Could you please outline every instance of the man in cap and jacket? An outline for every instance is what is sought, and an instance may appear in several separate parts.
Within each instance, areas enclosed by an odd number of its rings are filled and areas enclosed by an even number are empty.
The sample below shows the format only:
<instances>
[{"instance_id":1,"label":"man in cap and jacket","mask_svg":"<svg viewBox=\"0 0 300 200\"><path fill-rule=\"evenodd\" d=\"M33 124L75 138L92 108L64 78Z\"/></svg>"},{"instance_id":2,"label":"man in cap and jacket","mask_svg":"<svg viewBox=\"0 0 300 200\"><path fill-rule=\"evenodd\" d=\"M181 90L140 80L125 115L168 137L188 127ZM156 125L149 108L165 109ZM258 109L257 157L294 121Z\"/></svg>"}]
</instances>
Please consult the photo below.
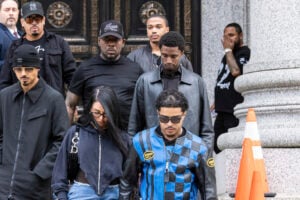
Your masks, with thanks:
<instances>
[{"instance_id":1,"label":"man in cap and jacket","mask_svg":"<svg viewBox=\"0 0 300 200\"><path fill-rule=\"evenodd\" d=\"M40 68L39 56L35 48L27 43L18 47L14 52L12 63L13 71L19 81L16 83L0 91L0 191L0 199L17 200L49 200L51 196L50 185L53 166L65 132L68 127L68 118L63 96L57 91L51 87L41 78L38 75Z\"/></svg>"},{"instance_id":2,"label":"man in cap and jacket","mask_svg":"<svg viewBox=\"0 0 300 200\"><path fill-rule=\"evenodd\" d=\"M109 20L102 23L99 32L98 43L100 50L100 54L89 60L82 63L81 65L74 75L67 93L66 104L70 120L73 121L74 113L76 107L79 102L80 98L82 98L83 105L86 105L93 89L100 85L104 85L112 87L116 93L120 104L121 111L121 125L124 130L127 130L130 109L134 91L135 84L138 78L143 72L140 66L129 59L121 55L121 52L125 44L124 33L122 24L120 22L113 20Z\"/></svg>"},{"instance_id":3,"label":"man in cap and jacket","mask_svg":"<svg viewBox=\"0 0 300 200\"><path fill-rule=\"evenodd\" d=\"M29 44L35 47L38 52L41 66L39 74L46 82L48 84L64 95L65 93L65 84L69 85L69 84L76 69L76 64L67 42L62 37L48 31L44 28L46 19L44 13L41 3L33 0L22 5L21 12L21 24L25 32L20 39L13 41L8 51L8 53L5 59L0 76L0 90L18 81L12 69L13 57L15 49L23 44Z\"/></svg>"}]
</instances>

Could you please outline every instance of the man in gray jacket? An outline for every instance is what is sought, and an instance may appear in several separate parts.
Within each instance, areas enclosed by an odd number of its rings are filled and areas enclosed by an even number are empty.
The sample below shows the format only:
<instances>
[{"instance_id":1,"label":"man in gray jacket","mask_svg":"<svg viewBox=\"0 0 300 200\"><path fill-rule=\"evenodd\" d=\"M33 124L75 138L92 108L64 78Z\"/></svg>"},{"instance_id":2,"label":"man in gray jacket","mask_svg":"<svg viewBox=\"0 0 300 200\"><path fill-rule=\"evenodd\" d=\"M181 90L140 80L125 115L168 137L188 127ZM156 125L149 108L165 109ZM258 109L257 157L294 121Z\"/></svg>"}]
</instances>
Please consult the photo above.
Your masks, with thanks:
<instances>
[{"instance_id":1,"label":"man in gray jacket","mask_svg":"<svg viewBox=\"0 0 300 200\"><path fill-rule=\"evenodd\" d=\"M151 72L145 73L139 78L136 84L131 110L128 128L128 132L133 136L138 132L152 127L158 124L159 122L157 111L155 107L155 100L163 90L170 89L174 89L180 91L188 99L189 107L183 125L185 128L193 133L199 133L199 135L206 145L208 150L208 156L211 166L214 166L214 162L212 157L214 140L214 134L211 120L210 111L206 87L202 79L199 75L188 70L181 66L179 61L184 49L184 39L178 32L170 31L161 38L159 45L161 51L162 65L157 69ZM214 167L208 171L209 175L207 177L205 184L209 187L214 188L216 183Z\"/></svg>"},{"instance_id":2,"label":"man in gray jacket","mask_svg":"<svg viewBox=\"0 0 300 200\"><path fill-rule=\"evenodd\" d=\"M159 68L151 72L143 74L138 80L136 84L131 110L129 122L128 131L132 136L142 130L155 126L159 121L154 103L160 92L166 89L174 89L178 90L184 94L188 100L190 106L188 110L184 125L187 129L194 133L199 133L199 135L205 142L209 150L213 150L213 146L214 134L211 121L209 105L206 87L203 80L199 75L188 70L179 64L180 57L182 56L184 47L184 39L178 32L170 31L161 38L159 45L161 50L162 64Z\"/></svg>"},{"instance_id":3,"label":"man in gray jacket","mask_svg":"<svg viewBox=\"0 0 300 200\"><path fill-rule=\"evenodd\" d=\"M51 176L54 163L66 129L68 128L68 117L63 97L58 91L47 85L45 81L37 75L40 68L39 56L35 48L30 45L25 44L18 47L15 51L12 64L14 73L20 81L4 89L0 93L0 192L0 199L17 200L49 200L51 196L50 188Z\"/></svg>"},{"instance_id":4,"label":"man in gray jacket","mask_svg":"<svg viewBox=\"0 0 300 200\"><path fill-rule=\"evenodd\" d=\"M137 63L141 66L144 72L147 72L152 71L156 69L160 66L161 62L161 54L159 46L159 42L161 38L165 33L169 32L169 26L167 18L165 16L155 14L157 15L152 15L147 19L146 24L147 36L149 39L149 44L143 47L137 49L128 54L128 58ZM191 63L185 55L184 53L180 58L180 65L185 68L189 70L193 71L193 68Z\"/></svg>"}]
</instances>

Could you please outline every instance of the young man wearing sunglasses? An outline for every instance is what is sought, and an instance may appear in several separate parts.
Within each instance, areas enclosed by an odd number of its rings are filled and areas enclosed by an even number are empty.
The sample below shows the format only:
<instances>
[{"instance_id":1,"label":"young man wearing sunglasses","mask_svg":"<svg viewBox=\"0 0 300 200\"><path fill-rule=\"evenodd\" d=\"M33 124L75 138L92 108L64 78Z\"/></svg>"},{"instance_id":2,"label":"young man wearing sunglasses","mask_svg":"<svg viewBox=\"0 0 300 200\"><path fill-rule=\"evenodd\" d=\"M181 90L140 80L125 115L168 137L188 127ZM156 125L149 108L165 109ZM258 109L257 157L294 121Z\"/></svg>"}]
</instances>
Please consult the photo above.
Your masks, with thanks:
<instances>
[{"instance_id":1,"label":"young man wearing sunglasses","mask_svg":"<svg viewBox=\"0 0 300 200\"><path fill-rule=\"evenodd\" d=\"M130 115L128 129L129 134L133 136L139 131L150 128L156 125L159 119L157 113L154 103L161 91L168 89L174 89L183 93L188 100L189 104L189 107L183 121L183 126L188 130L200 137L205 143L208 149L208 154L212 159L214 139L214 134L211 120L209 104L205 83L201 77L197 74L188 70L180 65L180 59L184 51L185 40L179 32L171 31L162 36L159 43L161 54L162 63L160 67L153 71L148 73L144 73L138 80L136 84ZM216 188L215 171L212 167L210 171L211 175L207 176L207 184L212 188Z\"/></svg>"},{"instance_id":2,"label":"young man wearing sunglasses","mask_svg":"<svg viewBox=\"0 0 300 200\"><path fill-rule=\"evenodd\" d=\"M65 96L65 84L69 85L69 84L76 69L76 64L67 42L62 37L50 32L45 29L45 23L46 19L44 13L41 3L33 0L22 5L21 12L21 19L20 19L22 27L25 32L20 39L14 41L10 47L0 75L0 90L18 81L18 79L12 71L12 61L15 49L23 44L28 44L35 47L39 54L41 66L39 74L48 84Z\"/></svg>"},{"instance_id":3,"label":"young man wearing sunglasses","mask_svg":"<svg viewBox=\"0 0 300 200\"><path fill-rule=\"evenodd\" d=\"M140 197L144 200L153 199L184 199L197 200L199 195L201 200L217 200L216 188L212 188L209 184L205 183L211 174L209 171L215 167L210 164L207 148L204 142L196 135L183 127L183 122L188 111L188 102L184 95L176 90L164 90L158 97L156 101L156 109L159 120L159 125L142 131L137 134L133 137L133 142L124 170L123 177L120 182L120 199L124 200L130 199L133 187L137 187L138 178L138 174L141 173L141 182L139 192Z\"/></svg>"},{"instance_id":4,"label":"young man wearing sunglasses","mask_svg":"<svg viewBox=\"0 0 300 200\"><path fill-rule=\"evenodd\" d=\"M52 171L57 154L65 132L68 127L68 117L63 96L57 91L45 83L43 79L38 76L40 68L39 55L34 47L27 44L19 46L15 51L12 64L13 70L18 80L18 82L0 91L0 178L0 199L6 199L10 200L17 199L33 199L46 200L50 199L51 195L50 187Z\"/></svg>"}]
</instances>

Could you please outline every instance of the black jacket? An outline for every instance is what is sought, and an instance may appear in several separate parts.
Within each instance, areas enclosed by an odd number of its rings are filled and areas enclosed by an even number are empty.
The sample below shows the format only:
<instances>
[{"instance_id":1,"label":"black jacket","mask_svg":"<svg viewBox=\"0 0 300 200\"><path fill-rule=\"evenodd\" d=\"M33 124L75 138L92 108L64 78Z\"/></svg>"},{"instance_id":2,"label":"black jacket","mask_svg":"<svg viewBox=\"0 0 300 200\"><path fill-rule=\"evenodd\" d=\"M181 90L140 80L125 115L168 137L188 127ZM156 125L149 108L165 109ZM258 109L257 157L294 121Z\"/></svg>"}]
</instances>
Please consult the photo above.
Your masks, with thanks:
<instances>
[{"instance_id":1,"label":"black jacket","mask_svg":"<svg viewBox=\"0 0 300 200\"><path fill-rule=\"evenodd\" d=\"M78 149L78 157L80 168L85 174L86 178L97 194L101 195L103 192L112 181L122 176L122 168L125 161L125 158L119 149L105 133L99 134L99 132L90 125L84 127L80 126ZM71 149L71 142L75 132L75 126L72 126L67 132L57 158L53 172L52 185L53 192L56 194L59 200L67 200L68 187L67 168L68 161L67 156ZM125 132L122 132L122 136L129 149L129 138Z\"/></svg>"},{"instance_id":2,"label":"black jacket","mask_svg":"<svg viewBox=\"0 0 300 200\"><path fill-rule=\"evenodd\" d=\"M76 64L74 58L70 49L67 42L60 36L50 32L45 31L45 39L46 37L45 47L44 66L40 66L45 70L45 75L41 77L51 86L62 94L64 95L65 92L64 83L69 84L76 69ZM5 61L2 68L0 76L0 90L18 81L12 69L13 58L15 49L24 43L24 37L20 38L20 39L13 41L10 47L6 56Z\"/></svg>"},{"instance_id":3,"label":"black jacket","mask_svg":"<svg viewBox=\"0 0 300 200\"><path fill-rule=\"evenodd\" d=\"M68 127L68 116L62 95L48 85L41 78L35 87L25 94L22 90L19 83L14 84L4 89L0 93L0 186L0 199L7 199L9 194L13 194L15 200L42 200L49 199L50 193L50 184L52 171L57 154L66 130Z\"/></svg>"}]
</instances>

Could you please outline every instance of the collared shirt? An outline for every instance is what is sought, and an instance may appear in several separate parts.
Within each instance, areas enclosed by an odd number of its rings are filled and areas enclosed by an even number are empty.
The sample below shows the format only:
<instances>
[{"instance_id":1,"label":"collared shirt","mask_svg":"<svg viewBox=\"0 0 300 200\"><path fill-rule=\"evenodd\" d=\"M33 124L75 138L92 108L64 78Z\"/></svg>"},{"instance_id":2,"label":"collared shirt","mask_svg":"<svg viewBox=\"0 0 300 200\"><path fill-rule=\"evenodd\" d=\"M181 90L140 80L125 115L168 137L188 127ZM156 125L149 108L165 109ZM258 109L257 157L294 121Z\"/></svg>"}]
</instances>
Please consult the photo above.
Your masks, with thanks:
<instances>
[{"instance_id":1,"label":"collared shirt","mask_svg":"<svg viewBox=\"0 0 300 200\"><path fill-rule=\"evenodd\" d=\"M9 32L15 37L18 38L20 38L20 36L17 29L13 30L13 29L8 28ZM16 32L17 35L15 35Z\"/></svg>"}]
</instances>

